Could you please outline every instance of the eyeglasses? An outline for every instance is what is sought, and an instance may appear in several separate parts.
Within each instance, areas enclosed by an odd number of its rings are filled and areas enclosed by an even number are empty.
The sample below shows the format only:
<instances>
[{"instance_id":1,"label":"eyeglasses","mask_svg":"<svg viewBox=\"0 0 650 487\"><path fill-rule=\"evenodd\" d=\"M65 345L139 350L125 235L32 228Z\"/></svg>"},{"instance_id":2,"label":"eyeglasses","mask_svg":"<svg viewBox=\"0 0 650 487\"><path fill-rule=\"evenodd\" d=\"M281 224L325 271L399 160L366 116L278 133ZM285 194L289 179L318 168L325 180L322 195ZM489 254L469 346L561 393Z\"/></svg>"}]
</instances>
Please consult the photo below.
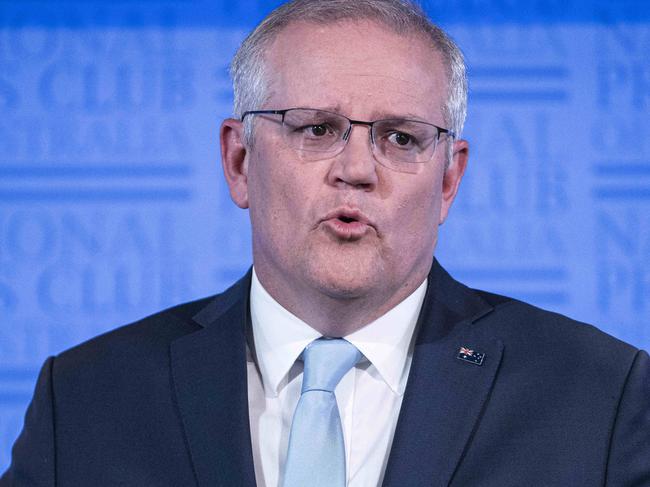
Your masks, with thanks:
<instances>
[{"instance_id":1,"label":"eyeglasses","mask_svg":"<svg viewBox=\"0 0 650 487\"><path fill-rule=\"evenodd\" d=\"M304 161L316 161L332 157L340 153L345 147L350 136L353 125L364 125L369 127L372 152L377 161L391 169L404 172L410 172L417 169L417 164L429 162L432 158L441 133L454 138L454 132L426 122L406 119L383 119L370 122L350 119L340 114L323 110L304 108L292 108L281 110L257 110L244 112L241 118L242 123L248 115L281 115L282 135L288 146L296 150Z\"/></svg>"}]
</instances>

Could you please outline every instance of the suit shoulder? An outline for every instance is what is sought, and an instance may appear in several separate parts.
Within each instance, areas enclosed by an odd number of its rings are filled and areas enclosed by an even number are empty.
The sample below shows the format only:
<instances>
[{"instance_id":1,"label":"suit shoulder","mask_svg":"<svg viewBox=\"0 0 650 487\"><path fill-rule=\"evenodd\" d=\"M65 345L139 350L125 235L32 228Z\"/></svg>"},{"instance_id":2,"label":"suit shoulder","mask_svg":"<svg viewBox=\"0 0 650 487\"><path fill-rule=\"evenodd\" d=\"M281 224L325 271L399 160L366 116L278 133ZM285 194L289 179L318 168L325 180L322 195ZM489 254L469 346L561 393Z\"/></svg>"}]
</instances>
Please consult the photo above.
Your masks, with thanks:
<instances>
[{"instance_id":1,"label":"suit shoulder","mask_svg":"<svg viewBox=\"0 0 650 487\"><path fill-rule=\"evenodd\" d=\"M73 363L89 361L96 362L104 358L108 359L125 358L129 355L136 357L146 355L150 357L157 352L163 352L174 339L196 330L200 327L191 319L194 315L207 306L216 297L208 297L186 303L180 304L145 317L132 323L124 325L90 339L63 352L56 357L57 364Z\"/></svg>"},{"instance_id":2,"label":"suit shoulder","mask_svg":"<svg viewBox=\"0 0 650 487\"><path fill-rule=\"evenodd\" d=\"M207 314L213 317L227 310L242 298L246 283L246 276L221 294L174 306L98 336L65 351L55 357L52 366L52 373L56 378L56 386L68 394L75 390L78 396L89 393L79 390L84 383L86 388L93 389L107 381L114 387L136 384L140 387L150 387L154 384L167 384L169 379L170 345L177 339L203 329L207 323L203 317Z\"/></svg>"},{"instance_id":3,"label":"suit shoulder","mask_svg":"<svg viewBox=\"0 0 650 487\"><path fill-rule=\"evenodd\" d=\"M631 357L637 354L639 349L603 331L591 324L575 320L559 313L543 309L516 299L483 291L475 290L481 297L493 307L493 311L483 318L489 321L491 327L496 327L506 336L511 336L523 343L552 346L554 350L561 350L569 353L572 349L577 353L587 353L592 356L613 354L620 357Z\"/></svg>"},{"instance_id":4,"label":"suit shoulder","mask_svg":"<svg viewBox=\"0 0 650 487\"><path fill-rule=\"evenodd\" d=\"M606 333L591 324L580 322L558 313L549 311L512 298L480 292L482 298L493 306L492 310L471 324L475 332L484 339L498 340L504 348L500 367L504 377L512 378L514 387L526 389L529 383L534 385L530 393L534 395L537 388L551 395L560 392L562 396L578 404L585 398L596 398L607 403L607 408L614 408L623 391L626 382L635 362L646 353Z\"/></svg>"},{"instance_id":5,"label":"suit shoulder","mask_svg":"<svg viewBox=\"0 0 650 487\"><path fill-rule=\"evenodd\" d=\"M109 353L124 355L128 353L139 354L154 354L158 352L166 353L171 342L180 337L202 328L206 315L213 316L222 313L240 299L245 293L250 280L250 270L249 273L220 294L177 305L153 314L95 337L62 353L57 357L57 361L70 359L74 357L89 356L97 357Z\"/></svg>"}]
</instances>

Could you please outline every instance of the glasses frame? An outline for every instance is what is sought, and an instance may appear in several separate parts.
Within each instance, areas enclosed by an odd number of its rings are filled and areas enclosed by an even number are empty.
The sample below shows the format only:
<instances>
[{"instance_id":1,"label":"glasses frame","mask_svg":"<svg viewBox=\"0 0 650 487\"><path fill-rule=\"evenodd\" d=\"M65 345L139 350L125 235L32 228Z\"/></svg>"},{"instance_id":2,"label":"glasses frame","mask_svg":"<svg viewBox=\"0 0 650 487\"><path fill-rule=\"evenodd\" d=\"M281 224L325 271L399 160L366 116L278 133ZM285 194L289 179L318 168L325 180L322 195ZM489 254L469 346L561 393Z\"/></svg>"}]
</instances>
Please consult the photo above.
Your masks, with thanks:
<instances>
[{"instance_id":1,"label":"glasses frame","mask_svg":"<svg viewBox=\"0 0 650 487\"><path fill-rule=\"evenodd\" d=\"M245 111L239 120L243 123L247 115L282 115L281 122L283 125L286 113L293 110L310 110L328 113L347 119L349 123L349 127L342 136L345 143L342 145L341 150L332 155L337 155L344 150L354 125L363 125L369 127L370 138L373 149L373 154L376 146L373 127L377 123L389 120L401 120L407 122L411 122L422 123L434 127L437 131L437 135L435 139L436 146L433 150L432 157L441 135L446 133L448 137L456 138L455 132L449 129L443 128L431 123L419 120L395 118L388 118L371 121L367 121L351 119L344 115L326 110L303 107L294 107L286 109L275 109L255 110ZM421 162L404 162L404 164L421 164L429 161ZM392 161L395 163L400 161Z\"/></svg>"}]
</instances>

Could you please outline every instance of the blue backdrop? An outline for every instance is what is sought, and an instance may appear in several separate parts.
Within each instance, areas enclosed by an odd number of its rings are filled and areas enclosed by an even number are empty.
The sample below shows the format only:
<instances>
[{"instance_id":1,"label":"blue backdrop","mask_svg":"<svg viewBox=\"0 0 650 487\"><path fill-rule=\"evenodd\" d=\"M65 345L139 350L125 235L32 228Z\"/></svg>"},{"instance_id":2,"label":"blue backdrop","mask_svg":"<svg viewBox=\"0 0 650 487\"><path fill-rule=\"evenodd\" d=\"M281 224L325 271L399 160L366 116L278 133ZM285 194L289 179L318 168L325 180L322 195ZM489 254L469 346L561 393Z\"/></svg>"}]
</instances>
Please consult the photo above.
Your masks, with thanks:
<instances>
[{"instance_id":1,"label":"blue backdrop","mask_svg":"<svg viewBox=\"0 0 650 487\"><path fill-rule=\"evenodd\" d=\"M170 305L217 292L237 278L251 263L247 214L231 204L220 171L218 136L219 121L231 112L231 89L225 68L242 38L278 1L77 1L58 2L0 1L0 393L0 472L8 465L11 445L19 432L39 367L45 358L90 337ZM450 218L442 230L438 256L456 277L475 287L511 295L595 324L620 338L649 349L650 342L650 2L595 0L430 0L423 5L454 36L467 55L471 88L466 138L471 142L471 165Z\"/></svg>"}]
</instances>

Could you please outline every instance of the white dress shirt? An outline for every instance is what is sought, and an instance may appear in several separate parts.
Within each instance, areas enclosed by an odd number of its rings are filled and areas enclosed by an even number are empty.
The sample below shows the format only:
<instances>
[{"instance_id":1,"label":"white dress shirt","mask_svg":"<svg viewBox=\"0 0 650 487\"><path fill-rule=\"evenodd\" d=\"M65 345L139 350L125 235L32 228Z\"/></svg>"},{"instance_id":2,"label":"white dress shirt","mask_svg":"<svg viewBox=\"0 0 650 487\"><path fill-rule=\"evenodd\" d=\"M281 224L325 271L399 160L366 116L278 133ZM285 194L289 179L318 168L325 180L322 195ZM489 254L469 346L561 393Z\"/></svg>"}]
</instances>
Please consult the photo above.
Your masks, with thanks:
<instances>
[{"instance_id":1,"label":"white dress shirt","mask_svg":"<svg viewBox=\"0 0 650 487\"><path fill-rule=\"evenodd\" d=\"M414 331L426 290L426 279L412 294L391 310L373 322L344 338L357 347L365 358L345 375L335 390L341 417L346 448L347 481L349 487L375 487L382 483L412 358ZM298 359L306 345L322 335L284 308L264 289L253 271L250 299L254 351L248 350L247 365L249 410L255 475L258 487L275 487L281 484L293 414L301 392L303 363Z\"/></svg>"}]
</instances>

